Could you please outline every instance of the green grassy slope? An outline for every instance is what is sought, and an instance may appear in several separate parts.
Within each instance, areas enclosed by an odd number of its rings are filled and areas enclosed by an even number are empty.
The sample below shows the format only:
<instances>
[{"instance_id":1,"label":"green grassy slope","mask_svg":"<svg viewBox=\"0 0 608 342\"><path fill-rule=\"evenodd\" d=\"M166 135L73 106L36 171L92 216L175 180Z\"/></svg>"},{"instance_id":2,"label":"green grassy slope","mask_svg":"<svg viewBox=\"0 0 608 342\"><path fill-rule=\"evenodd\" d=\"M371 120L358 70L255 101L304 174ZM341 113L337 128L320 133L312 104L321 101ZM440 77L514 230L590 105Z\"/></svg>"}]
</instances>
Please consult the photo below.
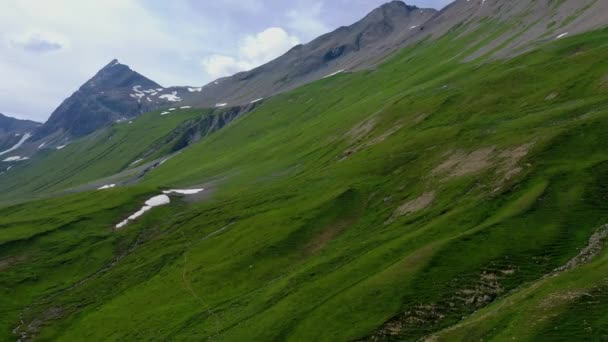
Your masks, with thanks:
<instances>
[{"instance_id":1,"label":"green grassy slope","mask_svg":"<svg viewBox=\"0 0 608 342\"><path fill-rule=\"evenodd\" d=\"M188 109L174 111L169 115L161 116L159 112L148 113L133 120L131 124L124 122L72 142L66 147L60 150L42 150L31 161L21 162L8 172L0 176L0 199L5 201L37 194L48 193L84 184L97 179L113 175L128 168L136 160L143 159L138 165L170 153L177 137L173 134L190 120L196 119L208 114L209 111Z\"/></svg>"},{"instance_id":2,"label":"green grassy slope","mask_svg":"<svg viewBox=\"0 0 608 342\"><path fill-rule=\"evenodd\" d=\"M256 110L180 154L147 175L139 186L55 198L23 205L27 215L6 207L15 214L0 222L4 272L0 276L6 307L1 329L3 339L10 339L22 311L25 324L16 331L45 340L293 340L414 340L434 334L447 339L475 337L502 340L514 335L529 339L580 339L601 337L607 321L603 291L606 283L605 253L591 263L553 278L541 278L577 255L608 216L608 95L608 31L600 31L557 41L534 52L510 60L468 63L454 59L483 32L461 36L458 28L439 41L407 48L375 71L338 75L270 99ZM199 203L175 198L170 206L158 208L119 232L111 228L162 188L214 182L212 197ZM546 315L543 302L560 295L553 317ZM46 224L27 221L24 217L66 217ZM559 294L587 289L597 300ZM565 327L566 335L556 335L553 326ZM591 329L581 329L577 322L587 322ZM517 323L540 321L537 325Z\"/></svg>"}]
</instances>

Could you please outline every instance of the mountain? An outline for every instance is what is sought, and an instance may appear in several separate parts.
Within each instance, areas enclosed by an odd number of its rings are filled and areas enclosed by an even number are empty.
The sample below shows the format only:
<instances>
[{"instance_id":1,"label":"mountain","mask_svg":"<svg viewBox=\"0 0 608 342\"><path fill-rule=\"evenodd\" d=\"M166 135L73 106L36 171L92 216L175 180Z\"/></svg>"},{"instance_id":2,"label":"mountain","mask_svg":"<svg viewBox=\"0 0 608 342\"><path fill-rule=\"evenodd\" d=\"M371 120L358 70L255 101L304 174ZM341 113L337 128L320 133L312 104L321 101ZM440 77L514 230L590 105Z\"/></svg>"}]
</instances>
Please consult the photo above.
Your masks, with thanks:
<instances>
[{"instance_id":1,"label":"mountain","mask_svg":"<svg viewBox=\"0 0 608 342\"><path fill-rule=\"evenodd\" d=\"M386 58L393 50L394 44L413 34L419 27L437 12L433 9L423 9L407 5L400 1L393 1L376 9L355 24L337 29L314 40L307 44L296 46L282 56L257 68L215 81L203 87L201 91L184 97L184 104L206 107L214 106L218 103L226 103L230 105L241 105L285 91L341 71L356 70L374 65Z\"/></svg>"},{"instance_id":2,"label":"mountain","mask_svg":"<svg viewBox=\"0 0 608 342\"><path fill-rule=\"evenodd\" d=\"M168 106L180 100L178 92L188 91L186 87L166 89L155 82L130 69L127 65L121 64L117 60L113 60L62 103L51 115L48 121L36 133L34 140L38 140L46 136L55 135L62 137L79 137L93 132L116 121L131 119L141 114L163 106Z\"/></svg>"},{"instance_id":3,"label":"mountain","mask_svg":"<svg viewBox=\"0 0 608 342\"><path fill-rule=\"evenodd\" d=\"M598 2L474 0L458 1L385 48L396 52L380 63L366 62L339 76L320 79L251 106L245 115L233 108L155 110L71 140L67 146L44 148L29 159L0 163L0 340L51 341L161 341L600 341L608 339L608 39L608 15ZM184 89L182 103L203 94L196 89ZM542 33L527 29L541 23ZM381 10L371 17L384 17L390 14Z\"/></svg>"},{"instance_id":4,"label":"mountain","mask_svg":"<svg viewBox=\"0 0 608 342\"><path fill-rule=\"evenodd\" d=\"M27 133L33 133L41 125L40 123L28 120L22 120L8 117L0 113L0 151L5 151L19 143Z\"/></svg>"},{"instance_id":5,"label":"mountain","mask_svg":"<svg viewBox=\"0 0 608 342\"><path fill-rule=\"evenodd\" d=\"M55 134L61 137L77 137L85 135L118 120L127 120L145 112L174 105L213 108L219 103L231 106L246 105L252 102L296 87L342 70L352 70L376 64L393 51L391 47L397 42L414 33L416 29L436 13L435 9L421 9L396 0L376 9L360 21L348 27L342 27L307 44L296 46L284 55L271 62L252 70L215 81L203 87L176 87L164 88L115 60L111 62L58 107L33 139L37 140Z\"/></svg>"},{"instance_id":6,"label":"mountain","mask_svg":"<svg viewBox=\"0 0 608 342\"><path fill-rule=\"evenodd\" d=\"M479 37L458 56L462 61L471 60L486 54L496 57L506 57L525 52L537 44L605 26L606 2L592 0L536 1L532 0L512 1L457 0L440 11L409 6L401 1L393 1L379 7L353 25L339 28L306 44L297 46L276 59L255 69L217 80L202 87L174 87L164 88L115 60L102 69L54 111L47 123L36 133L35 140L54 134L60 137L80 137L116 121L129 119L148 111L175 106L187 106L213 108L219 104L230 106L244 105L344 71L355 71L372 67L382 62L400 49L424 41L433 41L456 29L462 34L476 33Z\"/></svg>"}]
</instances>

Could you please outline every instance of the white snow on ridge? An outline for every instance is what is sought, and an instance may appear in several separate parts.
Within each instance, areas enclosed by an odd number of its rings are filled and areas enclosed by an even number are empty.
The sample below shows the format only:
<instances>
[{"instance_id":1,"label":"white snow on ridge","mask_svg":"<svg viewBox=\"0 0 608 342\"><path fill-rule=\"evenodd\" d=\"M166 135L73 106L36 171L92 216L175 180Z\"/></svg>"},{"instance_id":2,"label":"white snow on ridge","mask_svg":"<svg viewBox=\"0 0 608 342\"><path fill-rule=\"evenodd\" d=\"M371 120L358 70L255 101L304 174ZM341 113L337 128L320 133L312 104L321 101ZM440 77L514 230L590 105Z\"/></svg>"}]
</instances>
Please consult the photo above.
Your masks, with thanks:
<instances>
[{"instance_id":1,"label":"white snow on ridge","mask_svg":"<svg viewBox=\"0 0 608 342\"><path fill-rule=\"evenodd\" d=\"M187 88L189 92L200 92L202 91L202 87L189 87Z\"/></svg>"},{"instance_id":2,"label":"white snow on ridge","mask_svg":"<svg viewBox=\"0 0 608 342\"><path fill-rule=\"evenodd\" d=\"M258 98L258 99L251 101L250 104L253 104L261 101L265 99L263 98Z\"/></svg>"},{"instance_id":3,"label":"white snow on ridge","mask_svg":"<svg viewBox=\"0 0 608 342\"><path fill-rule=\"evenodd\" d=\"M143 162L143 159L139 159L135 161L128 166L132 166L141 162L142 160Z\"/></svg>"},{"instance_id":4,"label":"white snow on ridge","mask_svg":"<svg viewBox=\"0 0 608 342\"><path fill-rule=\"evenodd\" d=\"M193 107L190 106L184 106L180 107L180 109L189 109Z\"/></svg>"},{"instance_id":5,"label":"white snow on ridge","mask_svg":"<svg viewBox=\"0 0 608 342\"><path fill-rule=\"evenodd\" d=\"M45 142L41 144L40 144L38 148L38 149L42 149L46 144L46 142Z\"/></svg>"},{"instance_id":6,"label":"white snow on ridge","mask_svg":"<svg viewBox=\"0 0 608 342\"><path fill-rule=\"evenodd\" d=\"M3 160L3 162L21 161L27 160L30 158L28 157L12 156L14 157L9 157Z\"/></svg>"},{"instance_id":7,"label":"white snow on ridge","mask_svg":"<svg viewBox=\"0 0 608 342\"><path fill-rule=\"evenodd\" d=\"M328 78L339 74L344 72L346 70L344 69L340 70L339 70L333 73L327 75L322 78Z\"/></svg>"},{"instance_id":8,"label":"white snow on ridge","mask_svg":"<svg viewBox=\"0 0 608 342\"><path fill-rule=\"evenodd\" d=\"M114 188L117 185L113 184L108 184L110 185L105 185L97 189L98 190L102 190Z\"/></svg>"},{"instance_id":9,"label":"white snow on ridge","mask_svg":"<svg viewBox=\"0 0 608 342\"><path fill-rule=\"evenodd\" d=\"M162 112L161 115L164 115L162 116L170 114L170 112Z\"/></svg>"},{"instance_id":10,"label":"white snow on ridge","mask_svg":"<svg viewBox=\"0 0 608 342\"><path fill-rule=\"evenodd\" d=\"M138 211L133 214L123 221L116 225L116 229L120 229L127 225L131 221L135 220L141 216L148 211L155 207L170 204L170 199L166 194L155 196L146 201L144 206Z\"/></svg>"},{"instance_id":11,"label":"white snow on ridge","mask_svg":"<svg viewBox=\"0 0 608 342\"><path fill-rule=\"evenodd\" d=\"M9 149L2 152L0 152L0 156L11 152L17 149L23 145L32 135L30 133L26 133L20 140L19 142L18 142L13 146Z\"/></svg>"},{"instance_id":12,"label":"white snow on ridge","mask_svg":"<svg viewBox=\"0 0 608 342\"><path fill-rule=\"evenodd\" d=\"M218 103L217 105L216 103L216 108L223 107L227 106L229 104L225 103Z\"/></svg>"},{"instance_id":13,"label":"white snow on ridge","mask_svg":"<svg viewBox=\"0 0 608 342\"><path fill-rule=\"evenodd\" d=\"M178 96L177 95L177 91L173 91L172 94L166 94L159 96L160 99L164 99L171 102L180 102L182 99Z\"/></svg>"},{"instance_id":14,"label":"white snow on ridge","mask_svg":"<svg viewBox=\"0 0 608 342\"><path fill-rule=\"evenodd\" d=\"M168 195L174 193L186 195L191 195L199 193L205 190L201 188L202 189L175 189L163 191L163 194L167 194Z\"/></svg>"},{"instance_id":15,"label":"white snow on ridge","mask_svg":"<svg viewBox=\"0 0 608 342\"><path fill-rule=\"evenodd\" d=\"M58 150L60 150L66 147L68 145L62 145L55 148Z\"/></svg>"},{"instance_id":16,"label":"white snow on ridge","mask_svg":"<svg viewBox=\"0 0 608 342\"><path fill-rule=\"evenodd\" d=\"M565 33L563 33L557 36L556 39L559 39L564 37L568 35L569 33L567 32Z\"/></svg>"}]
</instances>

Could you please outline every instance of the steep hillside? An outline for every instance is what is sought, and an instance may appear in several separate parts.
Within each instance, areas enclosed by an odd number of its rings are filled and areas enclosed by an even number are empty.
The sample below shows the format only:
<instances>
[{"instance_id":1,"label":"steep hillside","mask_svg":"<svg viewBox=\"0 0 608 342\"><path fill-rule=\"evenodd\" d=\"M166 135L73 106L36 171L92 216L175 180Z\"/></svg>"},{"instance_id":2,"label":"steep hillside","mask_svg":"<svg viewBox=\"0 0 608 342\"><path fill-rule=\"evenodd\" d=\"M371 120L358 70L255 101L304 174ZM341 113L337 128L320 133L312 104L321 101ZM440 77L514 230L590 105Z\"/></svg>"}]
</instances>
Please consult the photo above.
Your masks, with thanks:
<instances>
[{"instance_id":1,"label":"steep hillside","mask_svg":"<svg viewBox=\"0 0 608 342\"><path fill-rule=\"evenodd\" d=\"M59 196L0 208L0 335L2 339L77 340L162 340L283 341L414 340L434 336L439 339L543 339L593 340L605 337L606 252L603 247L608 191L608 96L608 30L602 30L554 40L511 59L485 59L483 64L454 58L484 40L488 25L457 25L440 38L405 48L375 70L339 74L274 97L146 173L141 179L106 189ZM133 122L117 128L116 137L138 136L133 140L138 150L106 163L125 166L146 150L140 140L161 115L155 111ZM72 153L81 148L75 141Z\"/></svg>"},{"instance_id":2,"label":"steep hillside","mask_svg":"<svg viewBox=\"0 0 608 342\"><path fill-rule=\"evenodd\" d=\"M421 19L414 8L395 2L376 10L360 23L337 31L301 48L318 57L338 40L345 47L338 63L352 63L351 73L339 73L277 95L246 108L180 109L153 111L75 139L62 148L43 148L30 159L10 162L12 168L0 176L0 340L113 341L148 340L299 341L604 340L608 335L608 202L608 29L588 30L606 24L603 1L490 1L457 1L418 27L390 31L404 18ZM373 60L356 46L382 51L385 43L388 50L406 46L375 69L357 68ZM129 90L136 78L111 76L89 85ZM209 89L184 94L179 106Z\"/></svg>"}]
</instances>

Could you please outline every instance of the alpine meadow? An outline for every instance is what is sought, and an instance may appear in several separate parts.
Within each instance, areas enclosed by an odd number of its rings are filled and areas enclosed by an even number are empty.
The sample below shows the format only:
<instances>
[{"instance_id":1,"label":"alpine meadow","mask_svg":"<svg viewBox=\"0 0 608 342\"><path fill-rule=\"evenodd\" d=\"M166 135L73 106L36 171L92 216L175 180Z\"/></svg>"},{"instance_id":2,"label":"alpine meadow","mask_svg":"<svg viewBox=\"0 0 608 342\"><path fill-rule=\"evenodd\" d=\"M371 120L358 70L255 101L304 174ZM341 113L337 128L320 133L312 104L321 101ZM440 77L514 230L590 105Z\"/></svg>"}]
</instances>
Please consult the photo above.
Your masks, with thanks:
<instances>
[{"instance_id":1,"label":"alpine meadow","mask_svg":"<svg viewBox=\"0 0 608 342\"><path fill-rule=\"evenodd\" d=\"M163 87L114 59L59 106L44 124L0 116L0 203L0 341L608 341L608 16L607 0L456 0L442 9L422 9L396 0L381 6L357 22L293 48L267 64L200 86Z\"/></svg>"}]
</instances>

